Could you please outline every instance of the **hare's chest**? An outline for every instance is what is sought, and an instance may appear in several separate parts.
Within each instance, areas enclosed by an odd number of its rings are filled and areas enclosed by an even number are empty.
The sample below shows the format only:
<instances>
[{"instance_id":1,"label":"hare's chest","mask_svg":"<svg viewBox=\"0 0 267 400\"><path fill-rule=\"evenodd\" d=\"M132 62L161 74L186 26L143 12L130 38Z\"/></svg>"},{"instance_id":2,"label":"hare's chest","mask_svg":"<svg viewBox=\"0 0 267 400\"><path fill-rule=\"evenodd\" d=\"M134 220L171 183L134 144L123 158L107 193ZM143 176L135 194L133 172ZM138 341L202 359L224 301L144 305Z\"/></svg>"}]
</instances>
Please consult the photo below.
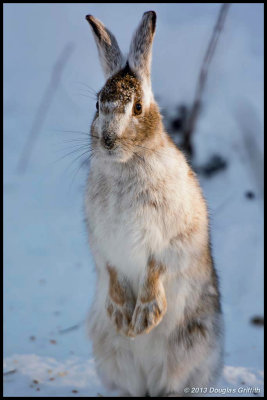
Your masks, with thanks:
<instances>
[{"instance_id":1,"label":"hare's chest","mask_svg":"<svg viewBox=\"0 0 267 400\"><path fill-rule=\"evenodd\" d=\"M131 278L140 274L146 264L149 251L149 240L148 229L151 230L151 226L144 214L144 210L137 202L138 194L134 185L126 184L124 186L110 182L102 181L102 187L91 182L88 187L86 203L86 214L90 234L98 250L101 254L104 261L116 266L116 268L126 273Z\"/></svg>"}]
</instances>

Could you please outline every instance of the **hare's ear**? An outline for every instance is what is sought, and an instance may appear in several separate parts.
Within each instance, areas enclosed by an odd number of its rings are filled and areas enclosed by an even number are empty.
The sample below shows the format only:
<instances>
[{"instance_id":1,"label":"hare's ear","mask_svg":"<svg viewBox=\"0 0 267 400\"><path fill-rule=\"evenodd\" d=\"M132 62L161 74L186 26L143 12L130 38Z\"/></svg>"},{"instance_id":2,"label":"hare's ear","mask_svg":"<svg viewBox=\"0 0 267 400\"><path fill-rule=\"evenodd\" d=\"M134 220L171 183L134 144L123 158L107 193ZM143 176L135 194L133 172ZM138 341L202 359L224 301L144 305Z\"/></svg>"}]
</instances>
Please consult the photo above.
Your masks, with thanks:
<instances>
[{"instance_id":1,"label":"hare's ear","mask_svg":"<svg viewBox=\"0 0 267 400\"><path fill-rule=\"evenodd\" d=\"M122 68L123 62L123 57L122 55L115 37L100 21L91 15L87 15L86 19L89 23L92 29L95 40L97 45L100 61L106 78L108 78L112 75L117 72Z\"/></svg>"},{"instance_id":2,"label":"hare's ear","mask_svg":"<svg viewBox=\"0 0 267 400\"><path fill-rule=\"evenodd\" d=\"M143 78L150 79L150 73L152 53L152 46L156 25L156 13L153 11L149 11L144 13L141 21L132 39L128 59L129 65L132 70L137 73Z\"/></svg>"}]
</instances>

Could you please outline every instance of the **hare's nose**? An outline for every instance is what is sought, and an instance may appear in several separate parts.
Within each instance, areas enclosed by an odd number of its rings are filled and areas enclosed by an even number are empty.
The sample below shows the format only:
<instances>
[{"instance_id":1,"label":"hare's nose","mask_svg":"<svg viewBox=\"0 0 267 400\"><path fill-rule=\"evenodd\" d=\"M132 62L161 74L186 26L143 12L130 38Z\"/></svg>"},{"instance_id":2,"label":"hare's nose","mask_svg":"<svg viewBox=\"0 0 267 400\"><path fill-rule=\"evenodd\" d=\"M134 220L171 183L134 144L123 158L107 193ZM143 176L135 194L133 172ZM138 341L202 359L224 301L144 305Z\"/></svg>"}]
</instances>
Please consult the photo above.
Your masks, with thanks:
<instances>
[{"instance_id":1,"label":"hare's nose","mask_svg":"<svg viewBox=\"0 0 267 400\"><path fill-rule=\"evenodd\" d=\"M102 138L104 147L106 147L108 149L112 149L114 147L115 139L115 135L113 134L108 133L104 132Z\"/></svg>"}]
</instances>

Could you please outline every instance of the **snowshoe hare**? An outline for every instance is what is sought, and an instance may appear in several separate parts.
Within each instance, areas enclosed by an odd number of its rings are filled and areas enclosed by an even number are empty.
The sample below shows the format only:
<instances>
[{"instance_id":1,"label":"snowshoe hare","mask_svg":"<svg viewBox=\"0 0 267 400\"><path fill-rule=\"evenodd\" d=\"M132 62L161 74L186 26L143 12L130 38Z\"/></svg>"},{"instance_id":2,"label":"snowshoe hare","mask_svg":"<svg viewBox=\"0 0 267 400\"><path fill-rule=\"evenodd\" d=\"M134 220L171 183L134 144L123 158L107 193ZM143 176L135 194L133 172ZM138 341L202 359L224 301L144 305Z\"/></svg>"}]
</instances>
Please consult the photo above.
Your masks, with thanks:
<instances>
[{"instance_id":1,"label":"snowshoe hare","mask_svg":"<svg viewBox=\"0 0 267 400\"><path fill-rule=\"evenodd\" d=\"M210 249L208 218L206 204L197 180L181 151L174 144L164 129L159 109L154 99L151 87L150 73L152 46L156 23L156 12L150 11L145 13L132 39L127 59L123 57L114 35L97 19L91 15L85 16L92 29L107 82L97 95L96 111L91 128L92 156L86 193L85 208L90 244L97 271L97 286L89 317L89 330L98 372L105 384L127 396L174 396L192 395L196 387L206 391L209 385L213 384L221 369L222 361L222 322L219 291Z\"/></svg>"}]
</instances>

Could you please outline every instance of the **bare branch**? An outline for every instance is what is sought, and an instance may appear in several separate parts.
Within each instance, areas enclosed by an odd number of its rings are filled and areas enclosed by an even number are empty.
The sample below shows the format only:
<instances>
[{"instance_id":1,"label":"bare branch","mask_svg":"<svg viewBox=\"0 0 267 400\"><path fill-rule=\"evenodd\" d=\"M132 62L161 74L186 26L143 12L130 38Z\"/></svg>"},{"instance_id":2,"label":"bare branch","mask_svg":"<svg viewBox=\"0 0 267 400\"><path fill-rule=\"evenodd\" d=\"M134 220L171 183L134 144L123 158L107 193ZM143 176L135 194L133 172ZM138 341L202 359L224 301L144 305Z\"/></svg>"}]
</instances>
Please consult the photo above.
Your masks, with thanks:
<instances>
[{"instance_id":1,"label":"bare branch","mask_svg":"<svg viewBox=\"0 0 267 400\"><path fill-rule=\"evenodd\" d=\"M53 98L55 94L61 78L63 70L74 48L73 44L68 43L63 50L60 56L54 66L52 72L50 81L46 89L36 113L29 135L24 147L17 165L17 171L20 173L25 173L33 147L41 130L47 115L50 106Z\"/></svg>"},{"instance_id":2,"label":"bare branch","mask_svg":"<svg viewBox=\"0 0 267 400\"><path fill-rule=\"evenodd\" d=\"M184 133L184 142L182 146L189 156L193 156L192 141L192 135L195 129L196 124L200 109L201 105L201 100L205 86L208 74L209 66L213 57L218 41L220 35L222 31L229 8L232 3L224 3L221 7L219 13L216 24L215 24L211 38L203 60L199 75L198 80L194 101L191 110L190 110Z\"/></svg>"},{"instance_id":3,"label":"bare branch","mask_svg":"<svg viewBox=\"0 0 267 400\"><path fill-rule=\"evenodd\" d=\"M244 100L239 103L235 110L235 113L237 121L240 126L242 134L242 148L244 155L244 166L250 170L250 174L260 198L264 198L264 153L263 149L264 143L264 136L263 127L260 118L256 109L251 102Z\"/></svg>"}]
</instances>

